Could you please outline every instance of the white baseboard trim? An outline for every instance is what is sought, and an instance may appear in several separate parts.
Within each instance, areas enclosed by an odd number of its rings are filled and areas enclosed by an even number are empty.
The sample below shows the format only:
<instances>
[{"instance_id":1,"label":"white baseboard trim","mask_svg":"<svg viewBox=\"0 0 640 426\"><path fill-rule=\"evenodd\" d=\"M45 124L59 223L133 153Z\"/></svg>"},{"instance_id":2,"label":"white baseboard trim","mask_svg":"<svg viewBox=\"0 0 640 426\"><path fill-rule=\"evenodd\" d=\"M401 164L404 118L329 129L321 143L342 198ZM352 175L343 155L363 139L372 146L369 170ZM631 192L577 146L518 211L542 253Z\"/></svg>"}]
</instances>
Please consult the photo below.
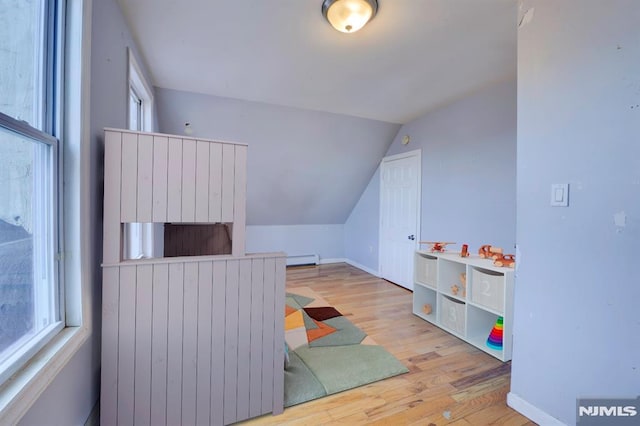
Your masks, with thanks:
<instances>
[{"instance_id":1,"label":"white baseboard trim","mask_svg":"<svg viewBox=\"0 0 640 426\"><path fill-rule=\"evenodd\" d=\"M286 261L286 266L315 265L319 264L319 256L316 254L310 254L306 255L297 255L287 256Z\"/></svg>"},{"instance_id":2,"label":"white baseboard trim","mask_svg":"<svg viewBox=\"0 0 640 426\"><path fill-rule=\"evenodd\" d=\"M344 262L352 266L362 270L376 277L380 277L378 271L374 271L374 270L356 262L352 260L348 259L344 259Z\"/></svg>"},{"instance_id":3,"label":"white baseboard trim","mask_svg":"<svg viewBox=\"0 0 640 426\"><path fill-rule=\"evenodd\" d=\"M342 263L346 262L346 259L342 258L322 258L319 260L319 264L327 264L338 263Z\"/></svg>"},{"instance_id":4,"label":"white baseboard trim","mask_svg":"<svg viewBox=\"0 0 640 426\"><path fill-rule=\"evenodd\" d=\"M516 394L510 391L507 395L507 405L537 424L547 426L567 426L559 420L526 401Z\"/></svg>"},{"instance_id":5,"label":"white baseboard trim","mask_svg":"<svg viewBox=\"0 0 640 426\"><path fill-rule=\"evenodd\" d=\"M349 259L343 258L322 258L319 260L319 264L345 263L362 270L376 277L380 277L378 271L376 271L359 263Z\"/></svg>"}]
</instances>

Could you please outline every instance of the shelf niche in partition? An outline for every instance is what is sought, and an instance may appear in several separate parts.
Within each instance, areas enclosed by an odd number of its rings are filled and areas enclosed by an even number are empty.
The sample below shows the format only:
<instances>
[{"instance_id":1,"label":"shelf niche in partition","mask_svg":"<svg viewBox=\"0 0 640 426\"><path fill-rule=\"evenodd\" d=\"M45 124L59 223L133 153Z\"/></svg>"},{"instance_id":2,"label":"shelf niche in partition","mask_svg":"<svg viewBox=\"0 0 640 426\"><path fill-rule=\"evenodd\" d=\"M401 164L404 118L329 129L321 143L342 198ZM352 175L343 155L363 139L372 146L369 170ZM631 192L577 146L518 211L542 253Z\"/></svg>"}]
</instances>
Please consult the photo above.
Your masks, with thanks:
<instances>
[{"instance_id":1,"label":"shelf niche in partition","mask_svg":"<svg viewBox=\"0 0 640 426\"><path fill-rule=\"evenodd\" d=\"M233 251L233 223L190 224L176 223L124 223L122 227L122 259L127 260L190 256L231 255Z\"/></svg>"},{"instance_id":2,"label":"shelf niche in partition","mask_svg":"<svg viewBox=\"0 0 640 426\"><path fill-rule=\"evenodd\" d=\"M204 224L177 224L167 223L164 227L164 257L191 256L218 255L228 255L232 253L232 224L228 223Z\"/></svg>"}]
</instances>

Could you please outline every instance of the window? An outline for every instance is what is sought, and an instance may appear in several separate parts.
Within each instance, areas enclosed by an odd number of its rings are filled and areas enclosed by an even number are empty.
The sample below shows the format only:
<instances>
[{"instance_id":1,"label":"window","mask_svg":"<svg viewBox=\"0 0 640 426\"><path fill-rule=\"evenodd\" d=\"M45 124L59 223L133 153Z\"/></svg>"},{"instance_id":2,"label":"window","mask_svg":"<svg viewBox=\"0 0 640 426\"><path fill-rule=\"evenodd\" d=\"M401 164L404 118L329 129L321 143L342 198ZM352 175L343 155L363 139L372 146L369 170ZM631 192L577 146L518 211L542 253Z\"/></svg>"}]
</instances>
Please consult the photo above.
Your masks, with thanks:
<instances>
[{"instance_id":1,"label":"window","mask_svg":"<svg viewBox=\"0 0 640 426\"><path fill-rule=\"evenodd\" d=\"M128 68L129 84L128 129L138 131L152 131L153 99L152 93L144 77L131 49L128 49L129 64ZM159 256L158 250L154 245L161 242L158 237L163 231L162 224L144 223L127 223L124 227L124 249L123 258L128 259L150 258Z\"/></svg>"},{"instance_id":2,"label":"window","mask_svg":"<svg viewBox=\"0 0 640 426\"><path fill-rule=\"evenodd\" d=\"M58 135L61 82L55 77L61 75L61 56L62 1L32 0L24 1L0 0L0 263L0 384L22 366L64 326L64 312L59 263L60 244L59 233L60 161Z\"/></svg>"},{"instance_id":3,"label":"window","mask_svg":"<svg viewBox=\"0 0 640 426\"><path fill-rule=\"evenodd\" d=\"M129 114L128 127L131 130L152 132L153 101L153 97L151 88L147 83L131 49L128 49L128 57L129 103L128 108Z\"/></svg>"},{"instance_id":4,"label":"window","mask_svg":"<svg viewBox=\"0 0 640 426\"><path fill-rule=\"evenodd\" d=\"M138 96L134 88L130 85L129 94L129 130L142 130L143 118L143 103L142 99Z\"/></svg>"}]
</instances>

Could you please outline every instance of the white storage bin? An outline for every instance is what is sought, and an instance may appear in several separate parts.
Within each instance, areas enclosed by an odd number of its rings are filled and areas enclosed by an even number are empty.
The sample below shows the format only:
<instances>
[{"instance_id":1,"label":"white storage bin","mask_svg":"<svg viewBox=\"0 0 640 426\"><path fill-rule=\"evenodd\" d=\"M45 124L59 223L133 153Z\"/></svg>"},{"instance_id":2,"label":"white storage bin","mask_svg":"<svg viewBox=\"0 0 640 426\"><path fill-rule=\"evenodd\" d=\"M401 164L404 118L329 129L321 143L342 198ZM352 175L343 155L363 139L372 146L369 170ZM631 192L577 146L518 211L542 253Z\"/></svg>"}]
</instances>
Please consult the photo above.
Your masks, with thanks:
<instances>
[{"instance_id":1,"label":"white storage bin","mask_svg":"<svg viewBox=\"0 0 640 426\"><path fill-rule=\"evenodd\" d=\"M415 274L415 280L423 284L428 285L434 288L436 287L437 265L437 258L424 255L418 254L416 255Z\"/></svg>"},{"instance_id":2,"label":"white storage bin","mask_svg":"<svg viewBox=\"0 0 640 426\"><path fill-rule=\"evenodd\" d=\"M505 289L504 274L488 270L474 268L472 269L471 292L471 301L494 310L503 314L504 300L504 287Z\"/></svg>"},{"instance_id":3,"label":"white storage bin","mask_svg":"<svg viewBox=\"0 0 640 426\"><path fill-rule=\"evenodd\" d=\"M465 303L448 297L449 296L442 295L441 304L441 314L440 321L443 326L463 336L465 333Z\"/></svg>"}]
</instances>

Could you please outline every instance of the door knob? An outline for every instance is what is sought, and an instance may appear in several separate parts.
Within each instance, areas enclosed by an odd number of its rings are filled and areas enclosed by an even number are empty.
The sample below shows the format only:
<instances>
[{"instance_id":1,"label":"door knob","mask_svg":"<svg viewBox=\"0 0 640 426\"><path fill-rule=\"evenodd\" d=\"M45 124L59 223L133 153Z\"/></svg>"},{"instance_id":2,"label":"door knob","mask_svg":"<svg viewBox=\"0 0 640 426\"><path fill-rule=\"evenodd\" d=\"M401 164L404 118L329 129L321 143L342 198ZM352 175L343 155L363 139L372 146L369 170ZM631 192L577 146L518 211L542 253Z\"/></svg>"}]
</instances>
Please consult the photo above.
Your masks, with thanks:
<instances>
[{"instance_id":1,"label":"door knob","mask_svg":"<svg viewBox=\"0 0 640 426\"><path fill-rule=\"evenodd\" d=\"M413 234L407 237L409 238L407 239L411 240L415 240L415 236Z\"/></svg>"}]
</instances>

